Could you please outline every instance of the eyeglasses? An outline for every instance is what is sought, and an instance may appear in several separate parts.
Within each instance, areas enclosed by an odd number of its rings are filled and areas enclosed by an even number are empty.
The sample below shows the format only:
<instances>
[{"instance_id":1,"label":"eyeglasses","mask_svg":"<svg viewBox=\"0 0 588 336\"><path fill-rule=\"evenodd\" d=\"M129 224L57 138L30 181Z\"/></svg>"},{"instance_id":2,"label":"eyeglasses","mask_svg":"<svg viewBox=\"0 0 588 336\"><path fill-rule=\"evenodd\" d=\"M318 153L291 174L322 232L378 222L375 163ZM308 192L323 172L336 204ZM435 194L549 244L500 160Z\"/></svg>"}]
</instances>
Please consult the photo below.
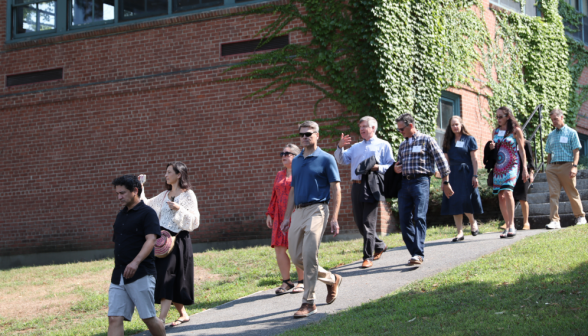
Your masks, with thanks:
<instances>
[{"instance_id":1,"label":"eyeglasses","mask_svg":"<svg viewBox=\"0 0 588 336\"><path fill-rule=\"evenodd\" d=\"M295 156L296 154L288 152L283 152L279 153L280 157L282 157L290 155Z\"/></svg>"},{"instance_id":2,"label":"eyeglasses","mask_svg":"<svg viewBox=\"0 0 588 336\"><path fill-rule=\"evenodd\" d=\"M503 115L497 115L496 118L500 120L501 119L507 117Z\"/></svg>"},{"instance_id":3,"label":"eyeglasses","mask_svg":"<svg viewBox=\"0 0 588 336\"><path fill-rule=\"evenodd\" d=\"M403 132L406 127L409 127L407 126L406 126L402 128L397 128L398 133L399 132Z\"/></svg>"},{"instance_id":4,"label":"eyeglasses","mask_svg":"<svg viewBox=\"0 0 588 336\"><path fill-rule=\"evenodd\" d=\"M312 136L312 134L317 133L315 132L308 132L304 133L299 133L299 135L301 138L306 137L308 138Z\"/></svg>"}]
</instances>

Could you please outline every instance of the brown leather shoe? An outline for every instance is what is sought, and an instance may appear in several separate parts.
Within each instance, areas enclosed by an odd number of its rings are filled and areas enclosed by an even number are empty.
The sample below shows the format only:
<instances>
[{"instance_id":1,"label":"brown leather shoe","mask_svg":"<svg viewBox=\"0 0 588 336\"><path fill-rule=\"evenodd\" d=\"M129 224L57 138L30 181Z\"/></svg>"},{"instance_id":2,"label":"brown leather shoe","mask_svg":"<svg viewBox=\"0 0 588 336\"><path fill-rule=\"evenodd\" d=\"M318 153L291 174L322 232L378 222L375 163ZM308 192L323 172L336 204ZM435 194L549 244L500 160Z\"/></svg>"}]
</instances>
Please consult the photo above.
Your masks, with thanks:
<instances>
[{"instance_id":1,"label":"brown leather shoe","mask_svg":"<svg viewBox=\"0 0 588 336\"><path fill-rule=\"evenodd\" d=\"M386 245L384 249L380 251L375 253L373 259L374 261L380 259L383 253L387 250L387 246Z\"/></svg>"},{"instance_id":2,"label":"brown leather shoe","mask_svg":"<svg viewBox=\"0 0 588 336\"><path fill-rule=\"evenodd\" d=\"M331 285L327 285L327 289L328 293L326 300L326 303L329 304L333 303L336 299L338 294L338 290L340 285L342 281L342 277L339 275L335 274L335 284Z\"/></svg>"},{"instance_id":3,"label":"brown leather shoe","mask_svg":"<svg viewBox=\"0 0 588 336\"><path fill-rule=\"evenodd\" d=\"M307 317L317 312L317 309L315 304L305 303L303 303L300 309L294 314L294 318L300 318Z\"/></svg>"},{"instance_id":4,"label":"brown leather shoe","mask_svg":"<svg viewBox=\"0 0 588 336\"><path fill-rule=\"evenodd\" d=\"M373 266L373 262L368 259L364 260L361 267L364 268L369 268Z\"/></svg>"}]
</instances>

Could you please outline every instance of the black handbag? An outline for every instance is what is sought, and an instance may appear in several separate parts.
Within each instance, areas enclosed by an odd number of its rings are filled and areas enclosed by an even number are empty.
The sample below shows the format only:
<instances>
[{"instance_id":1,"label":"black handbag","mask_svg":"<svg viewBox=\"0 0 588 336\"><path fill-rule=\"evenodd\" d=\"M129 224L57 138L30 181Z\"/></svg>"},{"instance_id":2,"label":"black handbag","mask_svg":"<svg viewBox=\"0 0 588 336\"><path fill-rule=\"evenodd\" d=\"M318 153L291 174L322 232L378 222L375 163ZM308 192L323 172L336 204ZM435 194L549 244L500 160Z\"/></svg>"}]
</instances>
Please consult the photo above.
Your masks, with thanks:
<instances>
[{"instance_id":1,"label":"black handbag","mask_svg":"<svg viewBox=\"0 0 588 336\"><path fill-rule=\"evenodd\" d=\"M491 169L488 174L487 183L487 184L489 187L493 187L493 169Z\"/></svg>"}]
</instances>

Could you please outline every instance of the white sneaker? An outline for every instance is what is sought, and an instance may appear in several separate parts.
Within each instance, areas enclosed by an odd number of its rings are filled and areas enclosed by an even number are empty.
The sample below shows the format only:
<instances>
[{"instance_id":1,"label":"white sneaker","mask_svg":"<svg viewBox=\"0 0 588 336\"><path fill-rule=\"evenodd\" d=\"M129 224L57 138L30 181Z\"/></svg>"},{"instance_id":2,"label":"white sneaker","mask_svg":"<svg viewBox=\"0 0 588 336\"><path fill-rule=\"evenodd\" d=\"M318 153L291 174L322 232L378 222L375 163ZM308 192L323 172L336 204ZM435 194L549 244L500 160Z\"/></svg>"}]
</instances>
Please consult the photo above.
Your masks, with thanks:
<instances>
[{"instance_id":1,"label":"white sneaker","mask_svg":"<svg viewBox=\"0 0 588 336\"><path fill-rule=\"evenodd\" d=\"M552 221L550 223L546 225L546 229L561 229L561 227L560 222Z\"/></svg>"},{"instance_id":2,"label":"white sneaker","mask_svg":"<svg viewBox=\"0 0 588 336\"><path fill-rule=\"evenodd\" d=\"M582 225L587 224L586 218L584 217L579 217L577 218L576 219L576 225Z\"/></svg>"}]
</instances>

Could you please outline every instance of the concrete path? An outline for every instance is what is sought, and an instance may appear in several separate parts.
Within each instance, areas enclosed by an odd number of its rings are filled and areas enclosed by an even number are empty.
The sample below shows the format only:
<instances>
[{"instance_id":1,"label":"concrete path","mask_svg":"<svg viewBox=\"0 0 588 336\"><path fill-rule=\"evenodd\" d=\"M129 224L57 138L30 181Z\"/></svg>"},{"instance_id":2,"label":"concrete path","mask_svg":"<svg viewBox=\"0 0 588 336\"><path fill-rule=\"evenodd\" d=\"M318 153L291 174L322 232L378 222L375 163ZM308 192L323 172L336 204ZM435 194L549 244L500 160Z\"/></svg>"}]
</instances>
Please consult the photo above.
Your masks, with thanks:
<instances>
[{"instance_id":1,"label":"concrete path","mask_svg":"<svg viewBox=\"0 0 588 336\"><path fill-rule=\"evenodd\" d=\"M410 283L438 273L493 252L527 237L544 232L546 230L533 230L529 231L518 231L517 236L511 239L499 239L499 233L488 233L473 237L468 234L463 242L454 243L449 239L427 242L425 252L425 263L419 268L406 266L410 256L405 247L390 249L369 269L360 269L361 261L337 268L333 272L342 276L343 280L337 300L332 305L325 305L326 286L318 281L316 291L318 313L307 318L296 319L292 317L301 305L302 294L288 294L281 296L276 296L273 289L253 294L191 316L191 321L180 326L167 329L167 334L179 336L206 335L275 335L322 319L331 314L380 298ZM146 332L138 335L150 335Z\"/></svg>"}]
</instances>

